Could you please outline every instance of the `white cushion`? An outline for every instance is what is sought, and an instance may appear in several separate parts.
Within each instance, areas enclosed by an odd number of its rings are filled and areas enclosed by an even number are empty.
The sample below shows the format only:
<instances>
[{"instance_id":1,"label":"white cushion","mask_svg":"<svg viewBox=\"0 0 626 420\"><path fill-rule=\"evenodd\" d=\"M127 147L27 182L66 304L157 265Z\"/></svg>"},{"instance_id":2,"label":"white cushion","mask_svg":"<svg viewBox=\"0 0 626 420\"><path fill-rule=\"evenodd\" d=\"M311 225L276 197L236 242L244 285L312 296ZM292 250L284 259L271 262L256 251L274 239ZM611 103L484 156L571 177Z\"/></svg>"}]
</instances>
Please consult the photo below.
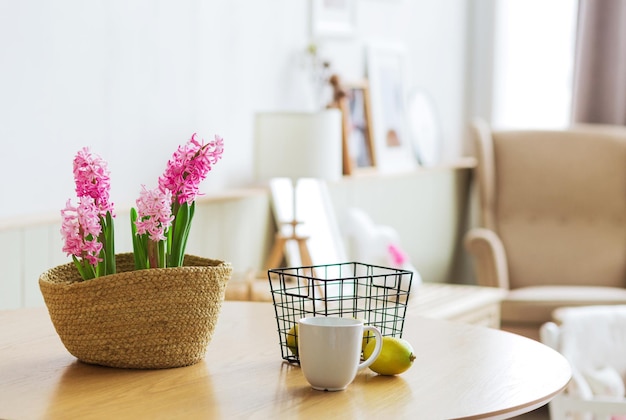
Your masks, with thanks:
<instances>
[{"instance_id":1,"label":"white cushion","mask_svg":"<svg viewBox=\"0 0 626 420\"><path fill-rule=\"evenodd\" d=\"M626 305L599 305L593 306L562 308L557 310L554 315L555 319L561 323L561 353L575 366L582 372L592 372L601 368L608 366L616 370L619 376L623 377L626 373L626 321Z\"/></svg>"},{"instance_id":2,"label":"white cushion","mask_svg":"<svg viewBox=\"0 0 626 420\"><path fill-rule=\"evenodd\" d=\"M600 368L588 370L582 373L594 396L614 397L617 399L622 399L625 395L625 385L619 373L615 368L609 366L605 366Z\"/></svg>"}]
</instances>

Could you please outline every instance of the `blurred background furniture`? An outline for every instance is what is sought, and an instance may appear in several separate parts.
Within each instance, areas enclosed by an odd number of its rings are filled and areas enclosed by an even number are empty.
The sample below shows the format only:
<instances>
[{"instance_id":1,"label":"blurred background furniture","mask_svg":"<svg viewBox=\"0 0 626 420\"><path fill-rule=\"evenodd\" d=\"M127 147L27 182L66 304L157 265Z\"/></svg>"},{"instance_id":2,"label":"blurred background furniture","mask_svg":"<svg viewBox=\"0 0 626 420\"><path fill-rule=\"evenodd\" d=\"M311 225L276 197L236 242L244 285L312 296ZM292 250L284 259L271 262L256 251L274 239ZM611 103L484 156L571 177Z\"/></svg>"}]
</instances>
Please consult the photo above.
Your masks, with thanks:
<instances>
[{"instance_id":1,"label":"blurred background furniture","mask_svg":"<svg viewBox=\"0 0 626 420\"><path fill-rule=\"evenodd\" d=\"M408 310L413 315L422 317L483 326L498 329L500 325L500 301L505 294L501 288L468 285L437 283L427 283L417 284L413 283L408 304ZM272 297L266 273L263 278L252 269L239 279L235 278L227 286L225 298L230 301L247 301L272 302Z\"/></svg>"},{"instance_id":2,"label":"blurred background furniture","mask_svg":"<svg viewBox=\"0 0 626 420\"><path fill-rule=\"evenodd\" d=\"M624 378L626 374L626 310L626 305L597 305L593 306L558 308L553 315L554 321L543 324L540 331L541 341L561 353L570 363L572 370L572 379L564 392L556 396L549 404L550 418L554 420L564 420L569 418L584 419L626 419L626 406Z\"/></svg>"},{"instance_id":3,"label":"blurred background furniture","mask_svg":"<svg viewBox=\"0 0 626 420\"><path fill-rule=\"evenodd\" d=\"M299 252L300 260L293 265L313 265L307 242L309 237L301 232L301 213L306 198L297 195L299 181L305 178L334 181L339 180L342 175L342 161L341 112L335 109L330 109L318 112L258 112L255 117L255 173L257 180L267 182L276 178L289 178L292 188L280 196L274 195L274 211L278 207L290 206L289 220L278 220L278 227L273 246L265 265L265 269L280 267L284 259L285 249L289 242L295 243Z\"/></svg>"},{"instance_id":4,"label":"blurred background furniture","mask_svg":"<svg viewBox=\"0 0 626 420\"><path fill-rule=\"evenodd\" d=\"M483 287L472 285L468 285L433 283L421 283L413 286L408 305L409 310L412 314L428 318L439 319L468 324L478 325L498 329L500 325L500 302L505 293L502 289L493 287Z\"/></svg>"},{"instance_id":5,"label":"blurred background furniture","mask_svg":"<svg viewBox=\"0 0 626 420\"><path fill-rule=\"evenodd\" d=\"M499 287L508 291L501 304L501 323L503 329L537 339L540 326L551 319L552 311L558 307L600 304L626 304L626 128L586 125L558 131L494 131L484 121L474 120L471 127L477 161L476 174L480 208L480 226L466 233L465 246L473 258L477 284Z\"/></svg>"}]
</instances>

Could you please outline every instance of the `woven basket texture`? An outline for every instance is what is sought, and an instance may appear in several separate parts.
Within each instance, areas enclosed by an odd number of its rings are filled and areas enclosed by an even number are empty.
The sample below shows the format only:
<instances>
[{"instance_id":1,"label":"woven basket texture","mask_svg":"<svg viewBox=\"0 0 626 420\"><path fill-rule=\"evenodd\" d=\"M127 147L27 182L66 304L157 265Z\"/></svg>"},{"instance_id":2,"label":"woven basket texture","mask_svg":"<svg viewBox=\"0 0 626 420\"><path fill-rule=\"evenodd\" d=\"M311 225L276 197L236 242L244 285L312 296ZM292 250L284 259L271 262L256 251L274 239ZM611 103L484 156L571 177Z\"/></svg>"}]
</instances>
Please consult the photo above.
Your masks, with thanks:
<instances>
[{"instance_id":1,"label":"woven basket texture","mask_svg":"<svg viewBox=\"0 0 626 420\"><path fill-rule=\"evenodd\" d=\"M227 283L232 273L232 265L226 262L186 255L183 267L135 270L132 253L116 255L117 273L86 281L82 280L73 263L57 266L40 275L39 284L53 324L66 349L79 360L88 363L121 368L154 369L186 366L194 364L203 359L217 323Z\"/></svg>"}]
</instances>

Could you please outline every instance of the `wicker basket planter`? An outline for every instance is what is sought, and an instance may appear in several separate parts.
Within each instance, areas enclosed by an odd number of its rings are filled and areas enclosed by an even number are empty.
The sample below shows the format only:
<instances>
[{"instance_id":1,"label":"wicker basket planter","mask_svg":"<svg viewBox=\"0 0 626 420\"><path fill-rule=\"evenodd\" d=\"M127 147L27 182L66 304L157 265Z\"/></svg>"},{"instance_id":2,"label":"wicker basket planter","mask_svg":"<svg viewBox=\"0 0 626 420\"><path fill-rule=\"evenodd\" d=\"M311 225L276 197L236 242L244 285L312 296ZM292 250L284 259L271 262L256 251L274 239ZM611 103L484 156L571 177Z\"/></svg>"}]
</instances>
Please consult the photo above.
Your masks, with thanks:
<instances>
[{"instance_id":1,"label":"wicker basket planter","mask_svg":"<svg viewBox=\"0 0 626 420\"><path fill-rule=\"evenodd\" d=\"M180 367L194 364L203 359L218 319L227 283L232 271L231 263L186 255L183 267L142 270L135 271L132 254L118 254L117 259L117 274L80 282L80 276L72 263L59 266L45 272L40 276L39 284L53 324L66 349L74 356L83 362L113 367L150 369Z\"/></svg>"}]
</instances>

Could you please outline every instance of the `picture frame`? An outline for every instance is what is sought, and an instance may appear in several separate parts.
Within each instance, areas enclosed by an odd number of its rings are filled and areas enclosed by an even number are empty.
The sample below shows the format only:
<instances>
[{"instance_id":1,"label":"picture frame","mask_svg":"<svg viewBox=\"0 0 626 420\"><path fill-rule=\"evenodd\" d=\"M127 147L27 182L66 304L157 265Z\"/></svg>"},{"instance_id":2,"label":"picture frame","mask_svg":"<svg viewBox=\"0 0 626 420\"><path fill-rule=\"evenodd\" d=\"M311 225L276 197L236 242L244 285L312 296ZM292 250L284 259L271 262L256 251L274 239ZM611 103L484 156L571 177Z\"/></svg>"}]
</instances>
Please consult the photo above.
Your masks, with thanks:
<instances>
[{"instance_id":1,"label":"picture frame","mask_svg":"<svg viewBox=\"0 0 626 420\"><path fill-rule=\"evenodd\" d=\"M349 159L349 174L353 174L360 171L367 170L371 170L376 168L376 158L374 136L372 128L372 121L371 102L369 84L366 80L361 81L345 83L344 87L346 94L346 105L343 111L347 115L342 122L345 124L344 131L345 136L344 141L347 146L347 151Z\"/></svg>"},{"instance_id":2,"label":"picture frame","mask_svg":"<svg viewBox=\"0 0 626 420\"><path fill-rule=\"evenodd\" d=\"M355 3L354 0L310 0L311 18L311 35L313 39L333 37L350 37L354 32Z\"/></svg>"},{"instance_id":3,"label":"picture frame","mask_svg":"<svg viewBox=\"0 0 626 420\"><path fill-rule=\"evenodd\" d=\"M370 44L367 48L367 75L369 80L372 110L377 168L382 172L393 172L413 170L419 165L415 155L413 144L407 124L406 61L406 53L403 47L396 45Z\"/></svg>"}]
</instances>

